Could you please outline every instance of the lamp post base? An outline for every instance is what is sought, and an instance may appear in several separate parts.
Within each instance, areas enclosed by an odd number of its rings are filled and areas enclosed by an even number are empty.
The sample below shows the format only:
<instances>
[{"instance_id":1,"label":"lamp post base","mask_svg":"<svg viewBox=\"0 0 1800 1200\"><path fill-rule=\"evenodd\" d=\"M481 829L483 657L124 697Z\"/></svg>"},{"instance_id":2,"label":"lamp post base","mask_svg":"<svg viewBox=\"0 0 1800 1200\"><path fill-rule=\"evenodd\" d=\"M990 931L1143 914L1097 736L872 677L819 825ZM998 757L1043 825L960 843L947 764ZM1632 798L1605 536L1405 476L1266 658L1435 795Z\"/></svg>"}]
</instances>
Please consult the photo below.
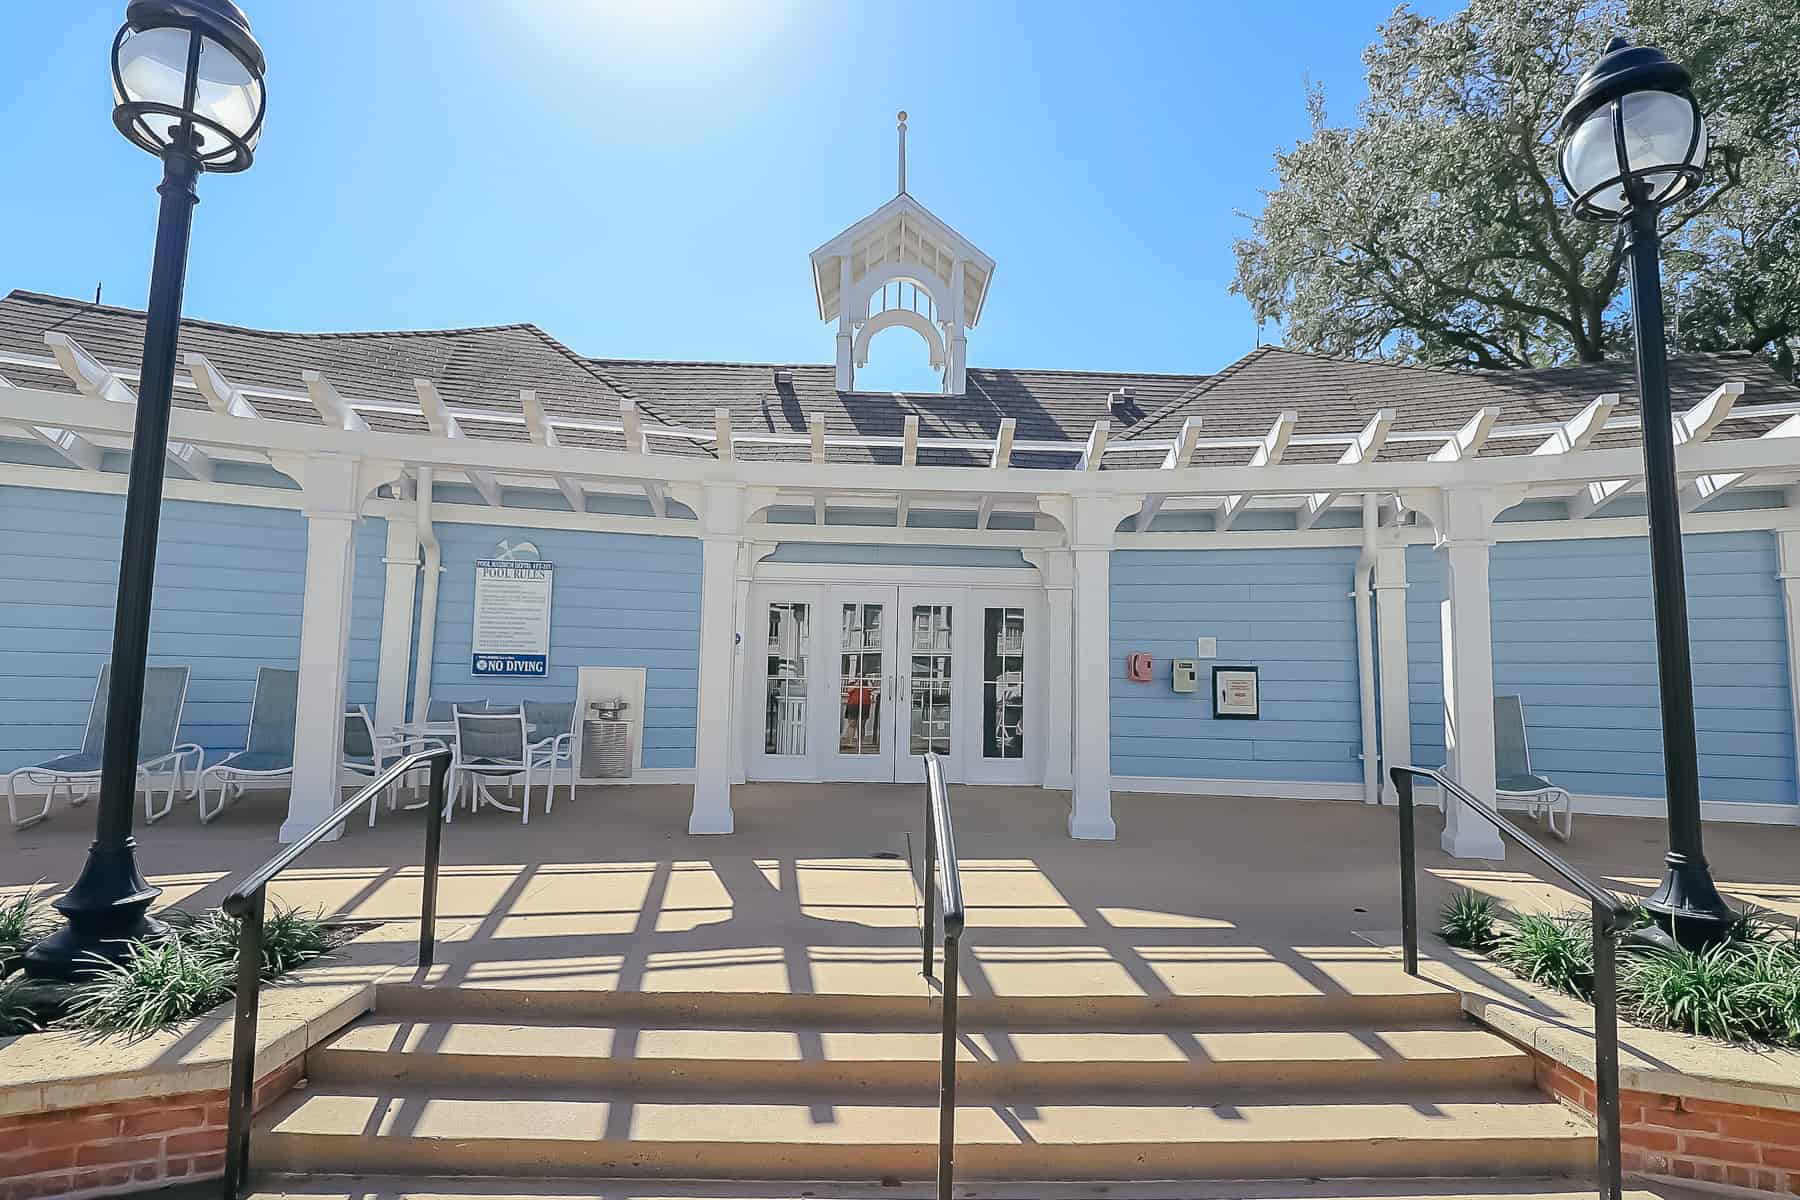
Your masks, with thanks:
<instances>
[{"instance_id":1,"label":"lamp post base","mask_svg":"<svg viewBox=\"0 0 1800 1200\"><path fill-rule=\"evenodd\" d=\"M32 978L45 981L73 981L92 973L102 960L115 963L125 957L133 943L161 941L169 927L147 914L149 908L162 891L144 879L135 861L135 839L128 837L122 845L105 846L96 841L90 848L84 871L71 889L53 905L68 921L62 929L33 945L24 955L24 971Z\"/></svg>"},{"instance_id":2,"label":"lamp post base","mask_svg":"<svg viewBox=\"0 0 1800 1200\"><path fill-rule=\"evenodd\" d=\"M1708 867L1703 863L1669 862L1663 880L1655 892L1644 902L1644 906L1680 947L1693 951L1704 950L1725 940L1739 916L1717 890Z\"/></svg>"}]
</instances>

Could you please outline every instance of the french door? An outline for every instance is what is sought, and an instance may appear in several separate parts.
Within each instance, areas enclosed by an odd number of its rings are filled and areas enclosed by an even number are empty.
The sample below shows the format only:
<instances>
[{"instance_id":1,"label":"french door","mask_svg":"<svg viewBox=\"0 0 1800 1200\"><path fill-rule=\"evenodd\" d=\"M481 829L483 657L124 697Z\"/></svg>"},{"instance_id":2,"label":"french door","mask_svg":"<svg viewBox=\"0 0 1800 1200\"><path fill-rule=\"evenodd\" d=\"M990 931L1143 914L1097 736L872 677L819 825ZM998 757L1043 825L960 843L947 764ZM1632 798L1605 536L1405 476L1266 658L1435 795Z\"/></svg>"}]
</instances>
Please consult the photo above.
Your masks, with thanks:
<instances>
[{"instance_id":1,"label":"french door","mask_svg":"<svg viewBox=\"0 0 1800 1200\"><path fill-rule=\"evenodd\" d=\"M920 782L925 752L940 754L953 781L1031 784L1041 779L1041 755L1034 734L1042 688L1032 673L1043 660L1035 646L1041 635L1038 594L1029 590L875 585L769 584L753 591L746 714L747 766L751 778Z\"/></svg>"}]
</instances>

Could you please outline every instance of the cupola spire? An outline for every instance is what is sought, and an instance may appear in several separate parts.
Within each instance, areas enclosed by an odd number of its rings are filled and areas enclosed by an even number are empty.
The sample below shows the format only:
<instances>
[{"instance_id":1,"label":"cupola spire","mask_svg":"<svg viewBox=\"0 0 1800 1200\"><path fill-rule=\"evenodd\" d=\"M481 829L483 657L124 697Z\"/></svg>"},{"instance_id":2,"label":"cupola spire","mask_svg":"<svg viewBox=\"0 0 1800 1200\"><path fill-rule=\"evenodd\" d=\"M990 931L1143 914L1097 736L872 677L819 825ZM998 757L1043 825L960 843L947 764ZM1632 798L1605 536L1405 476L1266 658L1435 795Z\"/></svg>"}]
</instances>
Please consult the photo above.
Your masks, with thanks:
<instances>
[{"instance_id":1,"label":"cupola spire","mask_svg":"<svg viewBox=\"0 0 1800 1200\"><path fill-rule=\"evenodd\" d=\"M898 155L898 179L897 194L904 194L907 190L906 173L906 152L907 112L901 109L897 115Z\"/></svg>"}]
</instances>

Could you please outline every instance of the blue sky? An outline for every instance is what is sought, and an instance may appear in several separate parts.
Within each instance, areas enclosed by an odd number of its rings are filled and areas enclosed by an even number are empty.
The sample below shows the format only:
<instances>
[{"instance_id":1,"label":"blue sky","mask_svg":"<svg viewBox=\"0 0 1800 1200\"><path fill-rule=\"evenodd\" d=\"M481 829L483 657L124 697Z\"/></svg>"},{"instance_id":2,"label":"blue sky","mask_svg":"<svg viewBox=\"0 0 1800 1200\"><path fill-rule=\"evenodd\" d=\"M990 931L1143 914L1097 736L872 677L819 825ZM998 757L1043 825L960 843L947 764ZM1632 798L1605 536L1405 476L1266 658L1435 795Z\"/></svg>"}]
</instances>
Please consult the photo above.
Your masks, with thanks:
<instances>
[{"instance_id":1,"label":"blue sky","mask_svg":"<svg viewBox=\"0 0 1800 1200\"><path fill-rule=\"evenodd\" d=\"M983 324L969 335L972 365L1188 372L1216 370L1256 344L1249 306L1227 293L1242 218L1271 180L1272 152L1305 133L1304 77L1323 81L1335 118L1349 118L1362 93L1360 53L1392 5L1381 0L1276 0L1185 4L599 3L588 0L243 0L270 62L268 131L249 173L203 179L187 288L187 315L278 329L418 328L533 321L585 354L632 357L829 362L832 330L816 321L807 253L894 193L894 111L910 111L909 191L998 260ZM147 286L158 165L112 130L106 59L124 0L10 0L0 56L0 97L13 169L0 195L0 292L16 287L87 297L104 280L106 302L141 306ZM917 338L897 328L876 339L866 384L917 384L925 352Z\"/></svg>"}]
</instances>

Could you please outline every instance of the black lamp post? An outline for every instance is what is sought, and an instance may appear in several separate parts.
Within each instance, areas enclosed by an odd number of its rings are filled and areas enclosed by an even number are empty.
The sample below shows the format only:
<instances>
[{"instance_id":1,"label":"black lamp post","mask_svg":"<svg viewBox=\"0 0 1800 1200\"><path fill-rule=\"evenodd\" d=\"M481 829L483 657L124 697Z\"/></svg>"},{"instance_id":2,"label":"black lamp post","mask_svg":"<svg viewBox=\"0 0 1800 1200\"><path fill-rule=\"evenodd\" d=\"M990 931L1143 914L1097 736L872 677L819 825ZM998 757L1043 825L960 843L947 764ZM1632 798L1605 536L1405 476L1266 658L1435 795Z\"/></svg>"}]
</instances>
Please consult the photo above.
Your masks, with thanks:
<instances>
[{"instance_id":1,"label":"black lamp post","mask_svg":"<svg viewBox=\"0 0 1800 1200\"><path fill-rule=\"evenodd\" d=\"M1581 79L1560 123L1560 171L1577 218L1624 223L1630 255L1632 312L1641 413L1657 642L1669 836L1665 877L1646 905L1678 943L1693 949L1723 938L1735 916L1717 890L1703 852L1691 663L1656 219L1659 209L1694 192L1702 176L1708 145L1705 123L1691 91L1691 73L1658 50L1616 39Z\"/></svg>"},{"instance_id":2,"label":"black lamp post","mask_svg":"<svg viewBox=\"0 0 1800 1200\"><path fill-rule=\"evenodd\" d=\"M114 123L130 142L163 159L164 171L128 483L96 831L82 875L56 905L68 925L29 949L25 966L33 978L70 980L91 966L91 954L118 959L131 941L159 938L166 930L147 913L160 890L147 883L137 866L132 828L154 570L182 296L197 178L201 171L236 172L249 167L263 122L265 60L241 10L227 0L132 0L112 50Z\"/></svg>"}]
</instances>

